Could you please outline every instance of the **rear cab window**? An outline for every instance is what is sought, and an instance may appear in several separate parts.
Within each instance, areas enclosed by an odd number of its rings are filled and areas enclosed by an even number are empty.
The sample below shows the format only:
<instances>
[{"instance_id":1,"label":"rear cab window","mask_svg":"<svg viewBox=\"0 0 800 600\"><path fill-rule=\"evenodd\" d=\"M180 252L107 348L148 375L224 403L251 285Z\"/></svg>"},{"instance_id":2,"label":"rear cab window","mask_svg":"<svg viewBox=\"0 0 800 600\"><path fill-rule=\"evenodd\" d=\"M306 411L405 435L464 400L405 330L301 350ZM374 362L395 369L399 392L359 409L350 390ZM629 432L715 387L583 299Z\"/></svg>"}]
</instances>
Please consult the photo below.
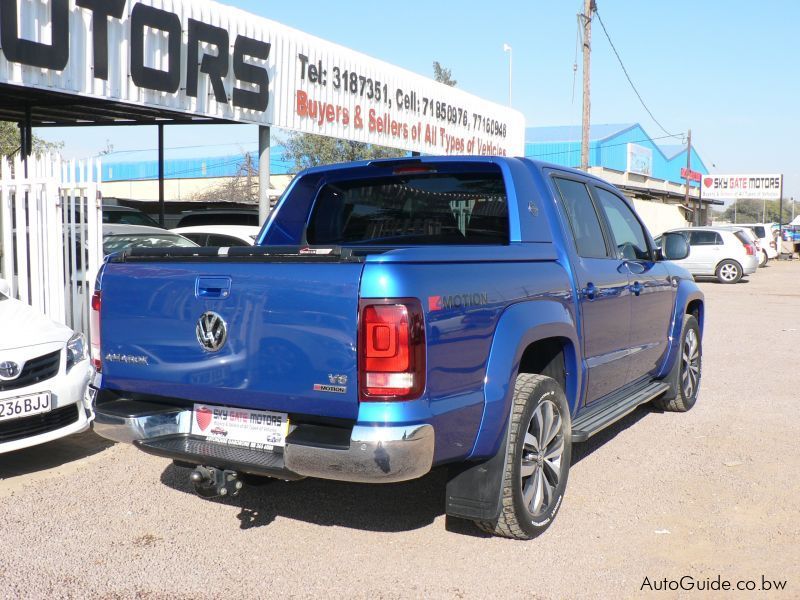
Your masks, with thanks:
<instances>
[{"instance_id":1,"label":"rear cab window","mask_svg":"<svg viewBox=\"0 0 800 600\"><path fill-rule=\"evenodd\" d=\"M509 223L508 200L502 175L499 171L439 173L432 169L415 172L410 168L408 174L400 172L390 176L327 183L320 188L310 214L305 233L305 244L321 246L467 245L501 245L509 243Z\"/></svg>"},{"instance_id":2,"label":"rear cab window","mask_svg":"<svg viewBox=\"0 0 800 600\"><path fill-rule=\"evenodd\" d=\"M567 216L570 229L578 255L584 258L609 258L608 251L599 218L585 182L559 177L552 177L560 197L559 201Z\"/></svg>"}]
</instances>

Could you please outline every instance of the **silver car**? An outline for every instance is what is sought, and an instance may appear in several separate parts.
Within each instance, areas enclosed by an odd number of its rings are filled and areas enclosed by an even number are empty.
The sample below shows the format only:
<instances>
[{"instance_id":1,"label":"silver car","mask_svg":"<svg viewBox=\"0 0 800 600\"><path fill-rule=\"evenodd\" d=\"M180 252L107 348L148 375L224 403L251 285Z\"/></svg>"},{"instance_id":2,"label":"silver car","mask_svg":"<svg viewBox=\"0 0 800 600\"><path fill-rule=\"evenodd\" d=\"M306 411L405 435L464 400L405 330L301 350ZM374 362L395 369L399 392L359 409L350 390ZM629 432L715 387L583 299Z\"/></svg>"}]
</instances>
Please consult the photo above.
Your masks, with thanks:
<instances>
[{"instance_id":1,"label":"silver car","mask_svg":"<svg viewBox=\"0 0 800 600\"><path fill-rule=\"evenodd\" d=\"M720 283L731 284L739 282L742 278L755 273L759 266L759 258L757 249L751 236L746 233L743 227L697 227L693 228L671 230L685 235L690 245L690 255L685 259L675 262L686 269L695 277L716 277Z\"/></svg>"}]
</instances>

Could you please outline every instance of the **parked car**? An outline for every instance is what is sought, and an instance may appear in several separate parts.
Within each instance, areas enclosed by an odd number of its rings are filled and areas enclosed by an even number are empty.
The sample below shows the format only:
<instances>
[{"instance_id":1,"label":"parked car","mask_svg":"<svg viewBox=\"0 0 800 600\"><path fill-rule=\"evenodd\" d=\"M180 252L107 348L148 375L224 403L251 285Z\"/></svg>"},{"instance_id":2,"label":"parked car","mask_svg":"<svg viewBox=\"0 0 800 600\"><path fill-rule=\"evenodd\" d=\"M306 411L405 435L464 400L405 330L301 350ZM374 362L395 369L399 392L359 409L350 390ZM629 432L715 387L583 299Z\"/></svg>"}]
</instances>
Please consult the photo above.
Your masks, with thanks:
<instances>
[{"instance_id":1,"label":"parked car","mask_svg":"<svg viewBox=\"0 0 800 600\"><path fill-rule=\"evenodd\" d=\"M756 242L760 267L766 266L770 259L775 259L778 255L778 248L776 240L777 233L773 234L773 228L772 224L739 224L730 226L723 226L728 229L735 230L738 228L744 228L746 232L752 236Z\"/></svg>"},{"instance_id":2,"label":"parked car","mask_svg":"<svg viewBox=\"0 0 800 600\"><path fill-rule=\"evenodd\" d=\"M729 229L722 227L697 227L688 229L676 229L669 232L683 235L690 244L690 252L687 258L674 262L687 269L694 277L716 277L720 283L733 284L756 272L759 265L757 249L752 238L740 227ZM656 244L660 245L660 237L656 239Z\"/></svg>"},{"instance_id":3,"label":"parked car","mask_svg":"<svg viewBox=\"0 0 800 600\"><path fill-rule=\"evenodd\" d=\"M573 443L582 442L650 400L665 410L688 411L695 403L700 385L704 296L688 272L669 259L684 260L690 249L684 235L666 233L659 251L628 200L613 186L587 173L523 159L488 157L426 157L335 165L305 171L279 205L258 247L237 248L205 258L190 250L157 250L107 261L98 278L93 312L102 324L102 381L98 388L96 433L116 441L133 442L144 452L196 466L190 478L201 496L236 495L246 474L292 480L309 477L369 483L398 482L420 477L439 465L449 465L446 513L475 521L484 530L506 537L531 539L552 524L564 497ZM219 426L227 430L226 444L206 434ZM212 384L203 379L210 370L218 373Z\"/></svg>"},{"instance_id":4,"label":"parked car","mask_svg":"<svg viewBox=\"0 0 800 600\"><path fill-rule=\"evenodd\" d=\"M176 225L176 228L213 225L236 225L259 226L259 215L258 210L252 209L206 209L202 210L189 211L182 213Z\"/></svg>"},{"instance_id":5,"label":"parked car","mask_svg":"<svg viewBox=\"0 0 800 600\"><path fill-rule=\"evenodd\" d=\"M103 225L103 250L106 255L132 248L185 248L198 247L196 243L178 234L163 229L145 226L131 225Z\"/></svg>"},{"instance_id":6,"label":"parked car","mask_svg":"<svg viewBox=\"0 0 800 600\"><path fill-rule=\"evenodd\" d=\"M171 229L173 233L179 234L191 240L200 246L213 247L228 247L253 246L261 228L257 226L235 225L208 225Z\"/></svg>"},{"instance_id":7,"label":"parked car","mask_svg":"<svg viewBox=\"0 0 800 600\"><path fill-rule=\"evenodd\" d=\"M45 443L87 430L93 417L90 402L86 394L91 372L85 337L63 325L53 322L26 304L10 297L8 282L0 279L0 321L3 325L3 333L0 337L0 454Z\"/></svg>"},{"instance_id":8,"label":"parked car","mask_svg":"<svg viewBox=\"0 0 800 600\"><path fill-rule=\"evenodd\" d=\"M103 224L115 224L135 225L155 227L159 228L159 223L148 215L136 209L115 205L109 205L103 204L102 211Z\"/></svg>"}]
</instances>

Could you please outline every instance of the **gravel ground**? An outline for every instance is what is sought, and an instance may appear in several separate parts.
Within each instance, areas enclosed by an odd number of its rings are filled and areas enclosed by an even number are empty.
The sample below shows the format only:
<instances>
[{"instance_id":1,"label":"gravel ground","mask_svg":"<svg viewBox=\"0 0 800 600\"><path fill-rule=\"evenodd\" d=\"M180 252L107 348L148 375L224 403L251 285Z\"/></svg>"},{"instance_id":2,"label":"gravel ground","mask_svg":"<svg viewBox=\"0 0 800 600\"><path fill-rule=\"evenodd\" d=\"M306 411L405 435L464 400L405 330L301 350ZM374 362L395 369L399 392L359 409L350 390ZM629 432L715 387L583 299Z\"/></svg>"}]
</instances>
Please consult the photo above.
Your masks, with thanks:
<instances>
[{"instance_id":1,"label":"gravel ground","mask_svg":"<svg viewBox=\"0 0 800 600\"><path fill-rule=\"evenodd\" d=\"M241 497L222 501L203 500L190 493L187 471L123 445L109 446L90 433L33 450L0 457L0 597L153 598L289 597L621 598L639 596L646 576L651 582L686 577L731 580L789 580L784 593L758 593L759 597L799 597L800 490L796 385L793 380L800 343L800 263L775 263L737 286L700 283L707 296L704 374L699 402L689 414L664 414L645 406L576 450L563 508L551 529L532 543L484 537L468 523L444 518L444 474L437 471L418 481L387 486L370 486L307 480L247 488ZM722 595L749 597L749 592Z\"/></svg>"}]
</instances>

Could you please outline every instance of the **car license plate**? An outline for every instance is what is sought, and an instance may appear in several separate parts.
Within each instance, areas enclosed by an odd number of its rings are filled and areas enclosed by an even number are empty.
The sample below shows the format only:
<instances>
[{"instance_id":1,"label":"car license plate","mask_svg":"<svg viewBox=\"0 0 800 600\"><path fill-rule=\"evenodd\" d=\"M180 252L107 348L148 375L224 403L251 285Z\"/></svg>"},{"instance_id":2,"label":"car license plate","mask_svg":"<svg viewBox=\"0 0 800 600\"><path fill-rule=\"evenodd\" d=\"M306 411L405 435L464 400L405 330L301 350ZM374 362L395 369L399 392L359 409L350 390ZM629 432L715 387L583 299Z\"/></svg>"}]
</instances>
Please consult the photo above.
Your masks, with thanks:
<instances>
[{"instance_id":1,"label":"car license plate","mask_svg":"<svg viewBox=\"0 0 800 600\"><path fill-rule=\"evenodd\" d=\"M50 392L46 392L28 396L13 398L4 400L0 400L0 421L6 421L49 412L52 410L52 401Z\"/></svg>"},{"instance_id":2,"label":"car license plate","mask_svg":"<svg viewBox=\"0 0 800 600\"><path fill-rule=\"evenodd\" d=\"M265 411L195 404L191 426L191 434L203 436L210 441L232 445L247 447L252 449L271 450L275 447L284 447L289 430L289 419L287 414Z\"/></svg>"}]
</instances>

